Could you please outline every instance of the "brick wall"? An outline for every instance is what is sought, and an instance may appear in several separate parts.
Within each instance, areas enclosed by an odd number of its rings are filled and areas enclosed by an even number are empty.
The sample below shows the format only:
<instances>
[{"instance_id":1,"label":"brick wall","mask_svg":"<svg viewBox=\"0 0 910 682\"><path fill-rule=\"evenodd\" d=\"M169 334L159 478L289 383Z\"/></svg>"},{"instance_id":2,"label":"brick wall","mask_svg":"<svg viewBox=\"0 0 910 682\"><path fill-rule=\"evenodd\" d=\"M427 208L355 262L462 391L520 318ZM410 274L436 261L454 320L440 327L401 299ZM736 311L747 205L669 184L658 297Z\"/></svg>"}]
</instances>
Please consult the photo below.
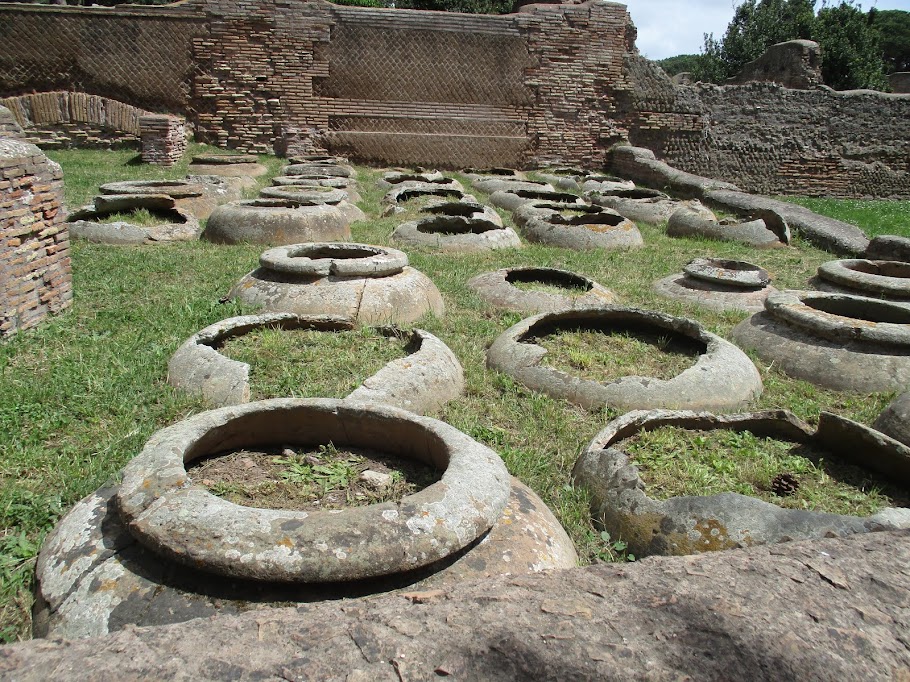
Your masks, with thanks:
<instances>
[{"instance_id":1,"label":"brick wall","mask_svg":"<svg viewBox=\"0 0 910 682\"><path fill-rule=\"evenodd\" d=\"M321 0L184 0L178 4L157 7L77 8L0 3L0 96L65 87L108 97L149 111L185 115L201 141L250 152L323 149L378 163L455 167L501 165L523 167L557 162L600 167L611 144L626 142L648 147L679 168L728 180L757 191L910 196L906 163L910 99L868 94L839 94L827 90L793 91L766 84L735 86L674 86L660 69L634 52L635 30L624 5L604 1L572 5L532 5L513 15L489 16L334 6Z\"/></svg>"},{"instance_id":2,"label":"brick wall","mask_svg":"<svg viewBox=\"0 0 910 682\"><path fill-rule=\"evenodd\" d=\"M35 146L20 140L0 137L0 337L36 325L50 313L56 313L70 305L72 293L68 232L63 221L62 204L62 174L59 166L51 161Z\"/></svg>"}]
</instances>

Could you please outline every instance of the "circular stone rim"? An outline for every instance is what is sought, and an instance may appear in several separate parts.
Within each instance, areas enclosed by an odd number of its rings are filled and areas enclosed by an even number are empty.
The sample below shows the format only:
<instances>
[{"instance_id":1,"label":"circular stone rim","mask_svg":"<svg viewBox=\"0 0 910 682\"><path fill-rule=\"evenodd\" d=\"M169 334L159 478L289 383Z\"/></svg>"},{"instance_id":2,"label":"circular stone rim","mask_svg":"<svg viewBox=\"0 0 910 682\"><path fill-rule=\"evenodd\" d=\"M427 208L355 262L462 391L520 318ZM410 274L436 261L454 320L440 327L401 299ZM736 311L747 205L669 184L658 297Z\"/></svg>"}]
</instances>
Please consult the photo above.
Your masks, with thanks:
<instances>
[{"instance_id":1,"label":"circular stone rim","mask_svg":"<svg viewBox=\"0 0 910 682\"><path fill-rule=\"evenodd\" d=\"M492 527L510 498L510 479L502 459L493 451L448 424L393 407L323 398L278 398L202 412L154 434L141 453L126 465L116 497L117 509L130 532L140 543L181 563L226 576L281 582L335 582L375 577L421 568L464 548ZM394 503L389 502L338 510L310 512L262 509L235 505L189 482L183 456L210 433L258 412L285 411L290 419L296 413L329 414L340 420L368 413L380 422L408 421L445 449L449 461L439 481ZM344 549L326 547L320 533L328 528L354 529L363 546L356 552L362 563L359 570ZM386 562L378 560L390 537L396 538L397 556ZM220 521L229 519L230 542L197 543L198 538L223 538L227 529ZM273 538L263 541L263 524L269 525ZM162 515L180 518L178 523L162 524ZM208 511L203 518L194 513L201 503ZM246 554L234 547L244 546Z\"/></svg>"},{"instance_id":2,"label":"circular stone rim","mask_svg":"<svg viewBox=\"0 0 910 682\"><path fill-rule=\"evenodd\" d=\"M870 292L887 296L904 297L910 296L910 277L904 278L873 274L853 269L858 264L890 264L905 268L910 272L910 264L899 261L876 259L842 259L826 262L819 266L818 273L820 278L846 288Z\"/></svg>"},{"instance_id":3,"label":"circular stone rim","mask_svg":"<svg viewBox=\"0 0 910 682\"><path fill-rule=\"evenodd\" d=\"M562 310L530 316L513 325L499 335L487 351L487 366L508 374L527 387L590 409L606 406L624 409L653 409L659 407L687 408L686 403L699 402L698 409L729 410L747 404L761 395L763 388L760 373L748 356L734 344L708 330L695 320L640 308L616 305L603 305ZM566 321L580 322L589 321L601 322L611 320L626 321L633 320L684 336L706 346L693 365L668 380L629 374L605 382L583 378L540 364L548 352L542 345L522 340L535 328ZM738 381L731 382L731 378L738 375Z\"/></svg>"},{"instance_id":4,"label":"circular stone rim","mask_svg":"<svg viewBox=\"0 0 910 682\"><path fill-rule=\"evenodd\" d=\"M258 164L258 159L255 155L243 154L228 154L224 155L214 154L202 154L193 157L190 163L196 165L249 165Z\"/></svg>"},{"instance_id":5,"label":"circular stone rim","mask_svg":"<svg viewBox=\"0 0 910 682\"><path fill-rule=\"evenodd\" d=\"M382 277L392 275L402 271L409 263L408 256L403 252L394 248L353 242L307 242L275 247L260 254L259 262L262 267L272 271L298 276ZM333 250L341 251L347 249L362 249L371 251L373 255L356 258L334 258L330 257L310 258L305 255L306 251Z\"/></svg>"},{"instance_id":6,"label":"circular stone rim","mask_svg":"<svg viewBox=\"0 0 910 682\"><path fill-rule=\"evenodd\" d=\"M184 180L129 180L127 181L118 181L102 184L99 188L102 194L164 194L175 199L194 198L199 197L205 194L205 190L201 184Z\"/></svg>"},{"instance_id":7,"label":"circular stone rim","mask_svg":"<svg viewBox=\"0 0 910 682\"><path fill-rule=\"evenodd\" d=\"M699 280L747 289L762 289L771 283L770 275L764 268L746 261L717 258L695 258L685 265L683 270L685 274ZM724 265L744 265L748 267L735 272L749 275L754 281L727 278L717 273L731 268Z\"/></svg>"},{"instance_id":8,"label":"circular stone rim","mask_svg":"<svg viewBox=\"0 0 910 682\"><path fill-rule=\"evenodd\" d=\"M796 290L771 292L765 301L765 309L772 318L804 330L809 333L826 339L844 342L865 342L896 346L910 346L910 323L875 322L831 313L811 307L806 301L822 300L847 301L860 305L888 308L906 315L910 314L908 307L895 302L856 295ZM855 320L857 324L851 324L848 320Z\"/></svg>"},{"instance_id":9,"label":"circular stone rim","mask_svg":"<svg viewBox=\"0 0 910 682\"><path fill-rule=\"evenodd\" d=\"M607 304L614 304L618 299L614 292L585 275L567 270L540 266L515 266L479 273L467 281L466 285L488 304L499 309L536 314L562 308L598 307ZM549 273L569 279L576 278L586 283L590 288L576 296L545 291L525 290L515 286L508 278L511 273L528 271ZM509 306L503 304L505 298L513 298L516 304Z\"/></svg>"},{"instance_id":10,"label":"circular stone rim","mask_svg":"<svg viewBox=\"0 0 910 682\"><path fill-rule=\"evenodd\" d=\"M284 199L300 202L308 202L335 205L340 203L348 198L348 194L343 189L321 185L294 185L267 186L260 191L261 197Z\"/></svg>"}]
</instances>

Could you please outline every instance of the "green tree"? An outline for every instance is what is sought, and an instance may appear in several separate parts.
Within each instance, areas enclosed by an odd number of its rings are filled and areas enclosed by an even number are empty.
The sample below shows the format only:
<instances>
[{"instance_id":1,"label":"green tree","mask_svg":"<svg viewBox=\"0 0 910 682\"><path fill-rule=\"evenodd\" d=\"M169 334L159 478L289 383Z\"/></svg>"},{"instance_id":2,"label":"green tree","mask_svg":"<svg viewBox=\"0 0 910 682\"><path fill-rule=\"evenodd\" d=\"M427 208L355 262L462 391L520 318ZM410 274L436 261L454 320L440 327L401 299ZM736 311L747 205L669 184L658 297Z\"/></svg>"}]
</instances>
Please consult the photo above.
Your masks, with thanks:
<instances>
[{"instance_id":1,"label":"green tree","mask_svg":"<svg viewBox=\"0 0 910 682\"><path fill-rule=\"evenodd\" d=\"M810 38L814 21L813 0L746 0L737 7L722 39L718 41L712 35L706 35L703 53L706 57L703 75L713 82L718 82L736 75L745 64L756 59L771 45L789 40Z\"/></svg>"},{"instance_id":2,"label":"green tree","mask_svg":"<svg viewBox=\"0 0 910 682\"><path fill-rule=\"evenodd\" d=\"M863 13L859 8L842 1L839 5L821 8L816 18L811 38L819 43L822 49L821 71L825 84L837 90L864 88L883 90L887 86L878 31L873 24L874 15Z\"/></svg>"},{"instance_id":3,"label":"green tree","mask_svg":"<svg viewBox=\"0 0 910 682\"><path fill-rule=\"evenodd\" d=\"M861 8L843 0L837 6L824 5L815 15L813 0L745 0L736 9L723 37L718 41L712 34L706 35L702 54L701 71L695 75L702 80L719 83L738 74L745 64L757 58L771 45L789 40L808 39L819 42L822 52L822 73L826 84L837 89L868 88L882 89L885 83L878 32L873 23L875 12L863 13Z\"/></svg>"},{"instance_id":4,"label":"green tree","mask_svg":"<svg viewBox=\"0 0 910 682\"><path fill-rule=\"evenodd\" d=\"M685 54L662 59L656 62L668 75L673 76L679 73L686 72L690 72L694 73L701 68L701 63L705 56L698 54Z\"/></svg>"},{"instance_id":5,"label":"green tree","mask_svg":"<svg viewBox=\"0 0 910 682\"><path fill-rule=\"evenodd\" d=\"M910 12L898 10L873 10L869 11L873 18L872 24L878 30L884 59L888 72L910 71Z\"/></svg>"}]
</instances>

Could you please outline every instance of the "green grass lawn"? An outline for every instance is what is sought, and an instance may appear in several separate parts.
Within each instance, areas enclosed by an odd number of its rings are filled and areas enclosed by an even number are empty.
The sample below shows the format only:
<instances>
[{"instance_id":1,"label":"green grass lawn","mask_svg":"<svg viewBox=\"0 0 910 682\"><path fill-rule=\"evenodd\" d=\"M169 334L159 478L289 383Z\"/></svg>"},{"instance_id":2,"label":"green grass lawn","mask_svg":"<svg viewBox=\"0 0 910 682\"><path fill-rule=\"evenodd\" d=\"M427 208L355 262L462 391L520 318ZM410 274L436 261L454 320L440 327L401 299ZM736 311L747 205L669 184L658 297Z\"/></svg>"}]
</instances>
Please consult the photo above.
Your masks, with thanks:
<instances>
[{"instance_id":1,"label":"green grass lawn","mask_svg":"<svg viewBox=\"0 0 910 682\"><path fill-rule=\"evenodd\" d=\"M73 243L74 302L71 310L0 344L0 599L0 634L6 641L28 636L34 557L44 535L67 509L118 472L156 430L205 408L198 400L177 393L165 383L167 361L179 344L202 327L248 310L219 300L241 276L255 267L261 246L216 246L203 242L141 247L119 247ZM818 266L832 256L797 240L793 248L760 252L730 243L668 238L660 228L641 225L645 248L629 252L578 252L527 244L525 248L462 256L410 250L411 263L432 278L444 296L447 310L444 319L425 319L420 325L445 341L464 364L467 393L437 415L499 452L511 472L540 494L570 533L584 563L611 557L618 544L596 530L589 515L587 495L570 484L570 469L584 445L614 414L609 411L592 413L523 388L509 377L484 368L485 348L521 316L490 309L464 285L475 274L510 265L532 265L565 268L586 275L617 292L625 304L696 318L723 336L746 314L722 313L660 298L651 289L653 281L680 270L692 257L707 256L750 260L769 270L779 288L803 288ZM766 388L756 408L788 408L811 422L823 408L870 424L892 395L850 396L821 390L786 377L758 361ZM50 155L64 166L67 202L72 208L88 202L102 182L133 178L179 178L186 172L185 164L166 171L134 164L135 152L66 151ZM382 191L375 187L378 171L359 168L360 205L373 219L352 226L355 241L386 245L401 217L378 218ZM907 227L910 202L888 202ZM283 163L262 157L275 174Z\"/></svg>"},{"instance_id":2,"label":"green grass lawn","mask_svg":"<svg viewBox=\"0 0 910 682\"><path fill-rule=\"evenodd\" d=\"M910 238L910 201L842 199L786 197L777 198L801 205L817 213L859 226L870 237L881 235L898 235Z\"/></svg>"}]
</instances>

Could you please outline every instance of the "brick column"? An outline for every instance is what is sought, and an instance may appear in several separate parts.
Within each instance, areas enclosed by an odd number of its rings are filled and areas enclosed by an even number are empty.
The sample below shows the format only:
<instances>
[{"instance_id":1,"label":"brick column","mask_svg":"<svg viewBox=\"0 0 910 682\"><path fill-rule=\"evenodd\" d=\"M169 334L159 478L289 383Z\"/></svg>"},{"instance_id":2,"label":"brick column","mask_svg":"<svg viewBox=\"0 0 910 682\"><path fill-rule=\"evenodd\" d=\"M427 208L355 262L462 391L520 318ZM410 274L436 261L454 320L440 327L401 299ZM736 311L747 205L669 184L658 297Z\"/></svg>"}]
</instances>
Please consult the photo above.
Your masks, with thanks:
<instances>
[{"instance_id":1,"label":"brick column","mask_svg":"<svg viewBox=\"0 0 910 682\"><path fill-rule=\"evenodd\" d=\"M71 265L69 251L69 237L61 208L63 196L62 172L59 165L49 160L36 146L18 140L0 137L0 337L37 325L48 315L69 307L72 298Z\"/></svg>"},{"instance_id":2,"label":"brick column","mask_svg":"<svg viewBox=\"0 0 910 682\"><path fill-rule=\"evenodd\" d=\"M181 117L153 114L140 117L139 122L142 154L142 162L164 166L173 166L181 159L187 148L187 143L185 125L185 119Z\"/></svg>"}]
</instances>

